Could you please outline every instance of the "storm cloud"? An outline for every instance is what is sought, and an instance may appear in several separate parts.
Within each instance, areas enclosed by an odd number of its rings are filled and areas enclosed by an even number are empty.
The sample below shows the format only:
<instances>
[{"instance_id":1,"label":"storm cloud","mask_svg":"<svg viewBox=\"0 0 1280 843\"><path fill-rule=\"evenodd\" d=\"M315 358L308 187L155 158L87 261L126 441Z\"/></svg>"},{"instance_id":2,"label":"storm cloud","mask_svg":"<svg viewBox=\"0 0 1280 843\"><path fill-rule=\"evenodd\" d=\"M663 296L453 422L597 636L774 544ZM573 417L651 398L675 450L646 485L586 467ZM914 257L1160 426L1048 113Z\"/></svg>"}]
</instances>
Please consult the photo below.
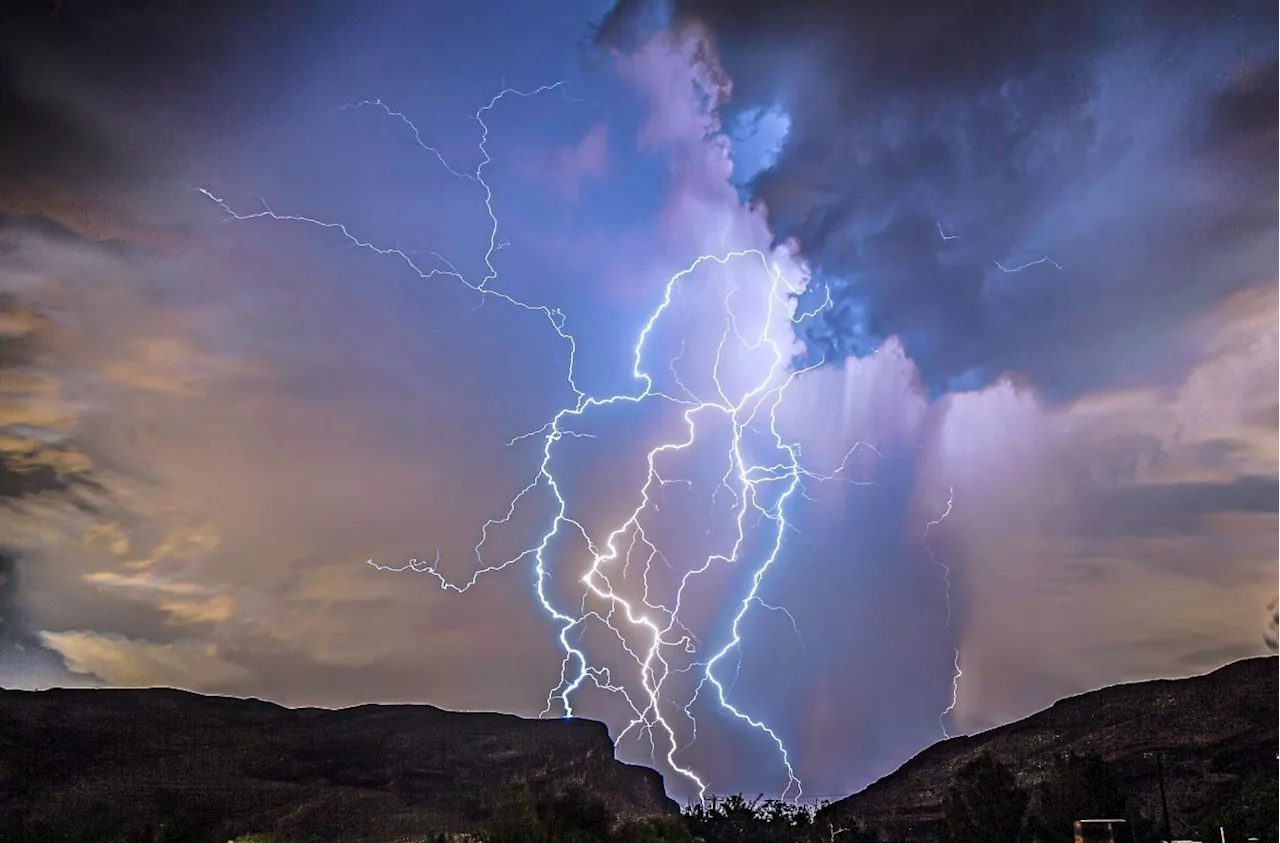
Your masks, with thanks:
<instances>
[{"instance_id":1,"label":"storm cloud","mask_svg":"<svg viewBox=\"0 0 1280 843\"><path fill-rule=\"evenodd\" d=\"M794 329L751 260L703 267L682 282L643 359L665 389L712 395L729 291L740 330L762 329L815 368L794 379L777 417L817 475L841 469L843 482L813 482L787 512L791 529L745 621L732 695L779 729L810 794L840 796L890 770L948 729L971 732L1109 682L1196 671L1261 649L1275 577L1276 480L1275 91L1270 8L1192 4L763 4L620 5L602 23L600 4L420 3L230 3L66 2L19 4L0 37L0 278L0 679L7 686L166 684L317 706L401 700L538 715L562 671L555 626L537 604L527 549L554 508L544 486L485 541L485 560L519 559L460 596L427 574L374 570L432 558L455 583L471 577L484 531L537 472L542 443L526 435L575 398L564 376L570 348L544 318L355 245L337 230L293 221L231 219L226 208L339 221L354 235L427 265L439 253L466 276L559 311L576 338L576 384L593 395L635 390L633 345L671 277L703 255L758 248L788 284L808 285L796 312L832 304ZM628 413L591 413L555 452L574 513L594 537L633 507L645 449L679 427L679 412ZM672 454L653 516L669 567L655 561L653 588L666 589L706 550L724 459L711 436L685 460ZM701 695L697 741L680 757L708 773L715 789L778 792L785 783L775 746ZM723 640L751 566L721 565L691 591L684 615L707 648ZM547 552L550 588L576 608L584 551L571 540ZM591 688L577 710L621 730L632 715L615 698ZM736 348L718 374L740 386L760 360ZM498 90L564 83L534 98L507 97L475 121ZM620 756L662 766L634 728ZM617 637L591 624L582 640L614 657ZM669 684L676 713L696 687L692 671ZM957 649L964 669L956 709L945 716ZM480 165L493 194L468 177Z\"/></svg>"},{"instance_id":2,"label":"storm cloud","mask_svg":"<svg viewBox=\"0 0 1280 843\"><path fill-rule=\"evenodd\" d=\"M743 3L693 0L672 4L673 26L707 31L734 89L723 110L729 126L781 110L790 120L777 160L745 186L750 198L762 200L777 238L794 238L836 298L836 306L806 332L810 360L867 354L890 336L899 337L932 393L983 387L1012 372L1055 402L1094 390L1179 379L1190 361L1180 327L1237 290L1274 281L1276 213L1276 10L1271 4L1125 3L1033 4L992 0L975 3ZM628 0L602 23L601 38L617 38L629 22L653 20Z\"/></svg>"}]
</instances>

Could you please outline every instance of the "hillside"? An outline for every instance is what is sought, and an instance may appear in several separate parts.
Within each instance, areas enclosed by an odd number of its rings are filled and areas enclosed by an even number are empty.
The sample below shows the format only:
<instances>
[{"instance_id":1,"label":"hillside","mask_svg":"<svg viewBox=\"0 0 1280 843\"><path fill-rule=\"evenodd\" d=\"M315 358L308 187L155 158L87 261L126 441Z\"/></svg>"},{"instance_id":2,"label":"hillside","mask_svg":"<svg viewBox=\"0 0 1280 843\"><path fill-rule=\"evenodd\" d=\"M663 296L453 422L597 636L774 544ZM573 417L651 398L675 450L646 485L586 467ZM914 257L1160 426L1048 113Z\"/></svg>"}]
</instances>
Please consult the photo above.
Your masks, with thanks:
<instances>
[{"instance_id":1,"label":"hillside","mask_svg":"<svg viewBox=\"0 0 1280 843\"><path fill-rule=\"evenodd\" d=\"M1158 805L1157 766L1149 751L1162 749L1173 830L1176 837L1210 805L1221 803L1249 773L1276 770L1280 687L1275 656L1238 661L1204 676L1117 685L1059 701L1050 708L1019 721L972 736L952 738L927 748L894 772L860 792L830 805L821 815L839 827L854 818L886 835L886 839L936 840L944 793L955 771L985 751L1014 768L1023 787L1041 782L1054 755L1067 749L1098 754L1113 764L1121 782L1143 810L1154 816Z\"/></svg>"},{"instance_id":2,"label":"hillside","mask_svg":"<svg viewBox=\"0 0 1280 843\"><path fill-rule=\"evenodd\" d=\"M618 762L605 725L587 720L529 720L507 715L450 712L423 705L367 705L343 710L289 709L261 701L204 696L172 690L98 690L0 691L0 841L156 840L163 825L165 840L274 831L293 840L391 841L430 840L441 830L463 830L481 821L496 792L513 781L527 782L535 793L553 793L584 782L622 819L678 813L657 772Z\"/></svg>"}]
</instances>

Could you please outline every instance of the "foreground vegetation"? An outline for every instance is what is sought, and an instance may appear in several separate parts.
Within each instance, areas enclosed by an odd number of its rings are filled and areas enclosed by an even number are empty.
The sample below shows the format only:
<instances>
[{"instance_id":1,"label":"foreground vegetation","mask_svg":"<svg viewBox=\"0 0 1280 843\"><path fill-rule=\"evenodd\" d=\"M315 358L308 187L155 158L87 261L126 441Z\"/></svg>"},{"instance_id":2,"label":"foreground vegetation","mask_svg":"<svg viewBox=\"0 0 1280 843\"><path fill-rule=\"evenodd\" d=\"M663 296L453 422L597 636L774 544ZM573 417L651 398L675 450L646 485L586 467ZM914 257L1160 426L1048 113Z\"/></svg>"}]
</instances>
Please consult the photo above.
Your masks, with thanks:
<instances>
[{"instance_id":1,"label":"foreground vegetation","mask_svg":"<svg viewBox=\"0 0 1280 843\"><path fill-rule=\"evenodd\" d=\"M825 806L815 809L779 801L733 796L687 807L679 818L615 825L607 807L580 793L537 801L526 792L513 794L495 809L491 824L474 838L489 843L695 843L868 843L885 839L879 831L847 818L836 818ZM1093 755L1068 753L1057 758L1045 782L1029 790L1018 786L1013 771L985 753L958 770L945 796L943 821L935 834L945 843L1054 843L1071 838L1074 820L1091 817L1124 817L1130 838L1119 843L1143 843L1162 839L1157 818L1139 809L1129 798L1108 763ZM1173 821L1173 837L1217 841L1222 828L1228 841L1277 840L1277 778L1261 774L1247 780L1234 798L1191 825Z\"/></svg>"},{"instance_id":2,"label":"foreground vegetation","mask_svg":"<svg viewBox=\"0 0 1280 843\"><path fill-rule=\"evenodd\" d=\"M525 790L509 791L494 809L490 822L469 839L486 843L779 843L868 843L884 839L878 830L848 819L833 818L831 811L760 798L749 800L740 795L688 806L679 818L616 824L607 806L578 791L540 800ZM1156 819L1135 809L1108 764L1095 755L1066 754L1056 759L1047 781L1029 791L1018 786L1013 771L986 754L959 769L944 798L944 818L936 833L944 843L1052 843L1070 838L1074 819L1104 816L1126 818L1133 842L1160 840ZM1265 841L1277 839L1277 779L1263 776L1248 780L1236 798L1201 820L1198 826L1175 825L1175 836L1216 841L1221 826L1231 841L1253 836ZM441 843L468 838L440 835Z\"/></svg>"},{"instance_id":3,"label":"foreground vegetation","mask_svg":"<svg viewBox=\"0 0 1280 843\"><path fill-rule=\"evenodd\" d=\"M985 753L959 770L944 799L943 843L1052 843L1068 838L1074 820L1091 817L1125 818L1128 837L1121 837L1119 843L1142 843L1164 839L1159 820L1149 811L1140 810L1127 796L1110 765L1095 755L1066 754L1056 759L1048 780L1030 791L1017 786L1014 772ZM1273 774L1249 778L1232 801L1218 807L1193 825L1175 819L1170 823L1173 839L1219 840L1224 832L1228 841L1244 841L1249 837L1273 841L1277 839L1277 777Z\"/></svg>"},{"instance_id":4,"label":"foreground vegetation","mask_svg":"<svg viewBox=\"0 0 1280 843\"><path fill-rule=\"evenodd\" d=\"M816 809L778 801L731 796L687 807L679 816L619 823L607 805L582 790L539 795L524 787L511 787L496 799L486 819L470 828L428 833L439 843L859 843L886 840L881 831L822 807ZM1107 816L1127 819L1131 837L1118 843L1145 843L1161 839L1159 818L1137 809L1117 780L1110 766L1097 756L1070 754L1057 758L1047 780L1030 790L1019 787L1012 769L985 754L958 769L945 795L943 822L930 833L944 843L1054 843L1071 839L1071 824L1078 818ZM218 817L170 797L171 809L159 825L141 823L123 806L79 806L77 820L56 834L43 834L34 829L14 840L41 841L56 839L74 843L227 843ZM1232 799L1191 824L1172 821L1173 838L1218 841L1221 827L1230 843L1256 837L1263 841L1277 841L1277 777L1263 773L1244 781ZM231 843L294 843L273 833L238 837ZM70 826L84 833L66 832Z\"/></svg>"}]
</instances>

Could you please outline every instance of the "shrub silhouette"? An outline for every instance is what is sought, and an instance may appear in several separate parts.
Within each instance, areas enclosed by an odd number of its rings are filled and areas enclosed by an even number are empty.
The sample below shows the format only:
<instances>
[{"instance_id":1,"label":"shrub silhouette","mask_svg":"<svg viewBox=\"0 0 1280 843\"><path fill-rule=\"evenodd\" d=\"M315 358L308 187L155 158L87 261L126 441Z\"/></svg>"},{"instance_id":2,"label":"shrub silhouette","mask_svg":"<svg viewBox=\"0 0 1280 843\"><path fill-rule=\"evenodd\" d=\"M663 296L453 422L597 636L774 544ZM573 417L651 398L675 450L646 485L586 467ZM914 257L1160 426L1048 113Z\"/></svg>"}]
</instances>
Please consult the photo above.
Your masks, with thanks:
<instances>
[{"instance_id":1,"label":"shrub silhouette","mask_svg":"<svg viewBox=\"0 0 1280 843\"><path fill-rule=\"evenodd\" d=\"M1013 773L988 753L984 753L960 769L944 798L943 840L947 843L1020 843L1027 839L1025 817L1029 798L1027 793L1017 786Z\"/></svg>"},{"instance_id":2,"label":"shrub silhouette","mask_svg":"<svg viewBox=\"0 0 1280 843\"><path fill-rule=\"evenodd\" d=\"M1048 779L1036 788L1033 801L1034 806L1028 827L1032 839L1041 843L1052 843L1069 837L1074 823L1077 819L1098 818L1128 819L1129 815L1128 801L1115 776L1111 765L1095 754L1081 754L1068 752L1055 758Z\"/></svg>"}]
</instances>

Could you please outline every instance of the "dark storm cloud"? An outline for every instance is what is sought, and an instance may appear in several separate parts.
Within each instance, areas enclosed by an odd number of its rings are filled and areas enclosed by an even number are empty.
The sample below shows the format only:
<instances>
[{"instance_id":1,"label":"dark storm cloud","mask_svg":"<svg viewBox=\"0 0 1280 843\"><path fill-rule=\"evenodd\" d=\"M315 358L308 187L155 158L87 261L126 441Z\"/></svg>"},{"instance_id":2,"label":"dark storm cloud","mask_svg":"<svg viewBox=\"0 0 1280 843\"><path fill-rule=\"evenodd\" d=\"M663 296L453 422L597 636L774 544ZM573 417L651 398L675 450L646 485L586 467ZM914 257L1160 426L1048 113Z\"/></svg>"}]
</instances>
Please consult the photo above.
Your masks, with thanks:
<instances>
[{"instance_id":1,"label":"dark storm cloud","mask_svg":"<svg viewBox=\"0 0 1280 843\"><path fill-rule=\"evenodd\" d=\"M44 70L57 66L70 75L85 69L107 76L113 82L132 85L143 96L167 89L189 91L186 86L210 74L234 49L236 43L253 40L253 30L279 26L288 10L283 2L256 3L245 0L206 2L199 0L70 0L54 3L37 0L20 0L6 5L5 29L0 36L0 47L8 57L31 61L43 52L50 61L40 65Z\"/></svg>"},{"instance_id":2,"label":"dark storm cloud","mask_svg":"<svg viewBox=\"0 0 1280 843\"><path fill-rule=\"evenodd\" d=\"M105 254L117 252L117 244L99 244L82 237L59 223L40 217L20 217L0 212L0 377L8 376L21 380L21 372L40 366L42 329L48 325L47 317L25 302L9 288L7 275L27 269L19 254L23 244L37 241L57 247L101 248ZM0 448L0 507L19 505L24 500L43 495L67 495L78 507L89 505L69 493L77 489L97 489L97 484L87 472L65 469L75 462L58 459L70 449L21 418L9 418L9 413L0 413L0 434L5 437L5 447ZM0 388L0 394L13 398L20 387ZM26 439L30 447L20 445Z\"/></svg>"},{"instance_id":3,"label":"dark storm cloud","mask_svg":"<svg viewBox=\"0 0 1280 843\"><path fill-rule=\"evenodd\" d=\"M31 91L21 83L13 63L0 53L0 186L4 199L48 196L69 183L90 187L106 174L118 172L126 164L123 152L112 145L87 118L57 100Z\"/></svg>"},{"instance_id":4,"label":"dark storm cloud","mask_svg":"<svg viewBox=\"0 0 1280 843\"><path fill-rule=\"evenodd\" d=\"M43 340L51 321L18 292L27 273L43 267L30 265L30 252L46 255L52 250L97 249L105 256L119 254L119 244L95 243L56 222L40 217L21 217L0 211L0 462L0 524L21 517L31 502L69 506L87 512L95 509L89 498L80 493L103 491L92 470L63 431L42 426L39 419L51 417L38 406L40 387L32 385L33 374L39 371L49 351ZM31 561L14 548L0 547L0 676L56 671L62 667L61 657L44 647L33 630L26 628L20 583L22 569Z\"/></svg>"},{"instance_id":5,"label":"dark storm cloud","mask_svg":"<svg viewBox=\"0 0 1280 843\"><path fill-rule=\"evenodd\" d=\"M1116 492L1117 504L1126 499L1140 499L1143 506L1153 512L1159 512L1173 519L1228 513L1265 513L1278 511L1277 476L1253 476L1245 475L1230 483L1189 483L1166 484L1148 488L1132 487Z\"/></svg>"},{"instance_id":6,"label":"dark storm cloud","mask_svg":"<svg viewBox=\"0 0 1280 843\"><path fill-rule=\"evenodd\" d=\"M32 680L49 681L53 676L66 685L71 678L67 675L65 662L61 655L45 646L38 633L32 630L23 605L21 586L23 565L21 555L0 545L0 687L7 687L15 683L20 687L26 687Z\"/></svg>"},{"instance_id":7,"label":"dark storm cloud","mask_svg":"<svg viewBox=\"0 0 1280 843\"><path fill-rule=\"evenodd\" d=\"M58 476L57 472L47 466L40 466L30 469L20 468L14 465L13 461L0 456L0 505L4 505L10 501L17 500L45 493L66 491L68 487L66 480Z\"/></svg>"},{"instance_id":8,"label":"dark storm cloud","mask_svg":"<svg viewBox=\"0 0 1280 843\"><path fill-rule=\"evenodd\" d=\"M189 122L234 71L237 60L265 41L286 42L283 25L323 23L330 4L311 5L305 17L285 2L165 0L18 0L5 5L0 34L0 405L0 524L36 524L31 512L68 509L89 514L105 492L92 460L80 452L75 430L41 426L46 419L64 420L63 408L48 405L49 385L58 383L47 341L54 320L20 293L31 280L69 274L78 282L92 279L99 290L118 289L121 277L142 281L135 290L155 279L136 279L140 247L120 241L95 240L52 218L86 220L93 227L119 228L131 195L171 173L173 162L188 152L159 121ZM46 564L38 555L14 546L0 548L0 675L25 681L62 674L63 660L30 629L27 609L34 565ZM151 217L163 220L173 216L172 208L151 207ZM254 88L264 98L267 85Z\"/></svg>"},{"instance_id":9,"label":"dark storm cloud","mask_svg":"<svg viewBox=\"0 0 1280 843\"><path fill-rule=\"evenodd\" d=\"M0 547L0 658L25 633L18 623L17 614L18 600L15 555Z\"/></svg>"},{"instance_id":10,"label":"dark storm cloud","mask_svg":"<svg viewBox=\"0 0 1280 843\"><path fill-rule=\"evenodd\" d=\"M0 681L25 685L99 680L92 671L82 670L81 681L70 675L65 657L46 645L32 612L31 583L48 579L67 563L67 549L76 550L85 524L118 518L121 501L115 496L116 473L100 466L82 436L91 394L77 387L77 379L91 372L91 366L72 372L81 345L86 359L106 362L111 352L92 343L101 326L92 324L111 310L103 304L126 290L136 294L130 301L135 311L150 302L146 293L156 287L144 269L150 256L143 247L117 240L98 240L43 216L13 214L0 210L0 542L0 654ZM96 297L94 304L79 310L86 292ZM47 552L51 542L65 542L56 553ZM130 619L145 620L145 613L131 612ZM59 601L74 606L74 593Z\"/></svg>"},{"instance_id":11,"label":"dark storm cloud","mask_svg":"<svg viewBox=\"0 0 1280 843\"><path fill-rule=\"evenodd\" d=\"M70 2L17 2L6 6L5 25L0 35L0 174L0 200L40 204L72 192L100 189L142 174L145 155L110 135L93 116L67 96L86 81L108 81L144 97L166 80L179 78L200 61L209 38L192 37L201 31L194 28L182 38L170 23L184 9L212 9L218 4Z\"/></svg>"},{"instance_id":12,"label":"dark storm cloud","mask_svg":"<svg viewBox=\"0 0 1280 843\"><path fill-rule=\"evenodd\" d=\"M775 235L795 238L836 292L837 305L805 336L814 358L866 354L892 335L899 335L932 390L978 388L1009 371L1021 372L1051 398L1065 398L1103 386L1176 378L1188 355L1179 328L1241 286L1268 282L1274 267L1276 141L1275 6L1261 3L1028 3L1000 0L961 4L848 2L749 3L691 0L675 4L675 20L708 29L734 86L728 121L757 107L783 106L792 118L791 132L776 165L755 178L750 193L766 202ZM604 42L635 30L645 4L624 1L600 26Z\"/></svg>"},{"instance_id":13,"label":"dark storm cloud","mask_svg":"<svg viewBox=\"0 0 1280 843\"><path fill-rule=\"evenodd\" d=\"M1104 492L1095 491L1088 499L1083 523L1086 536L1114 536L1199 535L1205 530L1203 520L1209 516L1235 514L1274 514L1280 507L1280 489L1275 476L1243 475L1230 482L1190 482L1120 486Z\"/></svg>"},{"instance_id":14,"label":"dark storm cloud","mask_svg":"<svg viewBox=\"0 0 1280 843\"><path fill-rule=\"evenodd\" d=\"M183 150L169 148L175 139L155 130L152 118L194 122L221 90L256 74L261 67L244 59L288 46L332 21L337 3L308 4L305 14L294 4L282 2L167 0L23 0L5 5L4 25L0 29L0 204L38 211L62 200L125 190L159 176ZM278 89L260 74L242 98L248 110Z\"/></svg>"},{"instance_id":15,"label":"dark storm cloud","mask_svg":"<svg viewBox=\"0 0 1280 843\"><path fill-rule=\"evenodd\" d=\"M1253 64L1214 96L1209 104L1205 147L1207 151L1235 152L1240 145L1257 143L1264 147L1269 143L1273 144L1280 112L1276 94L1278 86L1278 69L1275 62L1266 61Z\"/></svg>"}]
</instances>

